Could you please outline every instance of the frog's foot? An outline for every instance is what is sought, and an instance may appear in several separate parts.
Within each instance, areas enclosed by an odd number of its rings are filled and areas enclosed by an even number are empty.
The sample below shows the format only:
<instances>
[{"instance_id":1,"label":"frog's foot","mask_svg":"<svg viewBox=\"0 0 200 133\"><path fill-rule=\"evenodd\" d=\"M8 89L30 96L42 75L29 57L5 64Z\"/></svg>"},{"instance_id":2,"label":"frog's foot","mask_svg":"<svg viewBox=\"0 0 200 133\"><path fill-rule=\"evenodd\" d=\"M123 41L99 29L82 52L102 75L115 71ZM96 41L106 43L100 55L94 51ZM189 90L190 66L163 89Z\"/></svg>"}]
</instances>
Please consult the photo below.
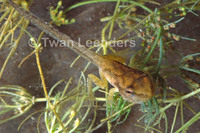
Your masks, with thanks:
<instances>
[{"instance_id":1,"label":"frog's foot","mask_svg":"<svg viewBox=\"0 0 200 133\"><path fill-rule=\"evenodd\" d=\"M114 93L118 92L120 91L116 88L112 88L109 90L108 101L108 105L111 105L113 103L113 99Z\"/></svg>"}]
</instances>

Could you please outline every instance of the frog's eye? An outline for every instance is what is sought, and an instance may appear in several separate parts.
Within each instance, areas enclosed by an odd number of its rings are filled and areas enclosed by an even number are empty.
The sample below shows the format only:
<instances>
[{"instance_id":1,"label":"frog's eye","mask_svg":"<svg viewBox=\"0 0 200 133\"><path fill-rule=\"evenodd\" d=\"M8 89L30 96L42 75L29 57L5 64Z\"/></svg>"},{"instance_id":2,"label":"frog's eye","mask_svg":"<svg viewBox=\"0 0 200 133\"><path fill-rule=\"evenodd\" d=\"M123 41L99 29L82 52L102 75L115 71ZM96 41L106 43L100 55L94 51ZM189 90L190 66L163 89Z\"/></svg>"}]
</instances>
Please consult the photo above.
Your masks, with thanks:
<instances>
[{"instance_id":1,"label":"frog's eye","mask_svg":"<svg viewBox=\"0 0 200 133\"><path fill-rule=\"evenodd\" d=\"M134 95L134 93L132 89L125 89L125 93L130 95Z\"/></svg>"}]
</instances>

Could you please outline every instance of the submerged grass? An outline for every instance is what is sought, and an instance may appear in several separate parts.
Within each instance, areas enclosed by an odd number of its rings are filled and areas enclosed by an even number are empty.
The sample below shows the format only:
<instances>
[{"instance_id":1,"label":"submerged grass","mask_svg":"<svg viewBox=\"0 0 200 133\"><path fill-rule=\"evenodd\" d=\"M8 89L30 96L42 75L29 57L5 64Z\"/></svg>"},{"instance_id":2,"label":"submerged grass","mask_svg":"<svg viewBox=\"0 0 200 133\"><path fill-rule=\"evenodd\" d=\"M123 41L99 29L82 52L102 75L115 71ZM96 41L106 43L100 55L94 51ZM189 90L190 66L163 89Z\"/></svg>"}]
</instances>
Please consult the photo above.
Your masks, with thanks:
<instances>
[{"instance_id":1,"label":"submerged grass","mask_svg":"<svg viewBox=\"0 0 200 133\"><path fill-rule=\"evenodd\" d=\"M118 53L110 46L117 41L124 41L136 39L142 39L141 50L133 54L130 60L130 66L144 71L150 74L154 78L155 82L161 93L156 95L149 101L141 104L141 110L144 114L138 121L144 120L144 126L136 124L135 125L142 128L146 131L153 131L162 132L160 125L163 121L165 126L163 131L166 133L171 132L181 132L187 129L200 118L200 113L195 111L186 103L186 99L193 97L199 100L200 87L199 83L187 77L185 72L190 73L200 74L200 69L190 67L188 61L200 62L200 53L195 53L183 57L177 66L171 66L167 63L166 51L172 51L171 46L172 42L182 39L195 41L195 39L188 38L173 34L169 29L176 28L176 24L185 19L185 15L190 12L196 15L195 10L199 10L200 3L196 0L184 0L186 1L175 0L163 6L153 1L137 0L138 1L120 0L91 0L89 1L81 2L70 7L63 11L60 8L62 3L58 2L57 9L52 7L50 12L53 23L57 25L74 23L76 21L66 19L63 14L75 8L89 4L101 2L116 2L116 6L112 16L106 17L102 19L106 24L102 31L102 38L99 47L92 47L98 53L108 54L109 49L113 52ZM22 86L0 86L0 116L4 116L11 113L7 119L1 119L0 124L1 124L25 114L36 102L46 102L45 109L36 112L27 117L23 123L29 118L36 113L41 113L38 120L38 132L40 132L39 127L39 121L43 115L47 132L61 133L62 132L91 132L99 128L106 123L107 125L108 133L111 133L117 125L122 123L127 119L132 107L135 103L127 103L115 90L108 87L108 83L100 73L100 78L95 78L100 82L93 87L91 80L84 75L90 63L88 63L82 72L76 87L69 89L72 78L67 82L63 80L58 82L47 92L45 80L40 62L40 56L39 54L42 50L42 45L34 40L29 33L25 30L29 22L20 17L16 11L4 2L0 4L2 12L4 12L0 19L0 22L3 22L0 29L0 48L7 46L6 42L10 39L10 44L11 50L1 69L0 79L8 61L15 51L18 46L19 40L25 32L29 34L34 45L31 46L35 49L31 54L24 58L23 62L35 53L37 65L42 83L42 87L45 94L45 98L36 98L26 91ZM168 75L164 75L163 71L171 68L176 69L183 81L187 84L191 91L184 95L176 89L166 85L165 79ZM171 125L169 123L166 111L174 106L176 107ZM98 125L95 124L98 110L104 110L106 117L102 119ZM128 31L120 36L116 36L113 31L115 25ZM194 115L189 121L185 121L184 116L184 107L190 110ZM53 95L57 86L62 83L65 83L65 87L62 92L59 92ZM181 117L181 126L175 131L179 110ZM19 27L21 31L17 39L14 39L14 32ZM18 3L28 10L28 4L23 1L19 0ZM99 91L105 93L105 97L98 97L94 94ZM146 3L156 4L157 8L153 9L147 7ZM141 8L144 13L137 13L137 8ZM71 65L72 66L80 58L78 57ZM38 39L39 41L43 34L42 32ZM59 18L65 20L63 24ZM112 38L119 38L113 42ZM16 19L16 24L11 20ZM6 7L10 10L5 11ZM173 14L176 10L177 14ZM88 122L89 118L92 120Z\"/></svg>"},{"instance_id":2,"label":"submerged grass","mask_svg":"<svg viewBox=\"0 0 200 133\"><path fill-rule=\"evenodd\" d=\"M0 23L3 23L1 24L0 33L0 50L5 46L9 46L10 48L10 52L9 52L7 57L3 64L3 65L0 70L0 80L2 77L2 75L7 64L10 59L14 54L19 44L19 42L21 38L24 34L24 30L22 30L27 28L29 22L22 17L20 17L18 12L15 11L12 7L7 5L6 2L4 2L0 5L1 7L1 12L4 12L2 16L0 18ZM18 2L17 0L17 4L22 5L23 8L27 10L28 10L29 3L28 3L24 1L19 0ZM17 32L16 31L18 27L21 27L24 28ZM17 33L19 33L17 38L14 38L14 35L15 37Z\"/></svg>"}]
</instances>

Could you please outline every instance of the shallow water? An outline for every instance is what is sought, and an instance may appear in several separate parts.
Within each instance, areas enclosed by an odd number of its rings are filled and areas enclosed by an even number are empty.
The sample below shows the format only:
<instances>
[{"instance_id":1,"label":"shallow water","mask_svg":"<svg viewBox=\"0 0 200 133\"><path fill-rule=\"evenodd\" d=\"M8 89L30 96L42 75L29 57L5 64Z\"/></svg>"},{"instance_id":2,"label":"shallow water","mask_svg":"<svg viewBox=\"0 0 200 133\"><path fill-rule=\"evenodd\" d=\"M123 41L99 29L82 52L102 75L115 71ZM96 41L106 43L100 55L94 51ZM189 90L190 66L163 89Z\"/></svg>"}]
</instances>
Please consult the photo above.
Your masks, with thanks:
<instances>
[{"instance_id":1,"label":"shallow water","mask_svg":"<svg viewBox=\"0 0 200 133\"><path fill-rule=\"evenodd\" d=\"M69 12L68 16L76 19L76 23L59 28L59 30L70 36L73 40L78 41L79 37L82 45L88 40L101 39L101 29L105 24L100 22L99 19L107 15L112 13L115 7L113 3L101 3L99 4L93 4L84 6ZM33 50L28 44L29 37L26 35L22 39L14 57L10 60L0 81L0 85L5 85L9 84L22 86L28 90L33 95L37 97L44 97L41 85L41 83L34 56L32 56L18 69L17 67L21 60ZM62 79L68 80L72 74L74 79L73 84L77 83L80 72L83 69L87 62L86 60L82 59L75 63L74 68L69 67L72 62L78 55L68 48L58 47L47 44L40 55L41 62L45 77L46 82L48 89L58 81ZM200 18L191 14L187 15L185 20L178 24L174 33L188 37L197 39L196 42L185 41L185 40L173 43L174 46L185 55L200 52ZM139 111L140 106L134 106L127 120L122 124L117 126L113 133L140 133L145 131L141 128L134 126L137 121L143 114ZM39 17L46 21L49 21L48 8L46 7L57 4L54 0L42 0L44 1L35 0L31 7L31 11ZM16 133L18 126L26 116L23 116L16 119L0 125L0 133ZM36 127L37 123L38 114L37 114L23 124L19 132L28 133L36 133L37 131ZM175 76L167 79L167 84L175 88L179 88L183 92L188 92L188 91L179 76ZM40 32L38 28L31 24L29 24L28 30L33 36L37 37ZM171 60L169 60L170 64L175 64L181 59L172 53L167 53ZM198 121L188 129L188 133L191 132L195 133L200 130L199 126L200 122ZM188 99L187 102L196 111L200 111L200 106L192 99ZM42 103L40 104L36 104L27 114L27 116L33 112L41 109L46 105ZM169 127L173 120L173 114L170 113L175 111L175 107L167 111L169 115L168 120L169 120ZM5 49L0 52L0 62L4 61L8 51ZM185 121L189 120L194 115L185 108ZM98 69L92 64L89 69L88 73L98 74ZM63 2L63 6L67 7L79 1L68 0L67 2ZM45 133L45 127L42 119L40 128L41 132ZM106 132L105 126L100 129L94 132L96 133L101 133ZM103 111L99 113L98 119L101 119L105 115ZM47 42L52 42L54 39L44 36L47 40ZM119 35L124 30L114 29ZM177 121L179 121L179 125L175 130L181 125L180 116L178 116ZM160 127L164 127L162 122ZM58 87L62 90L63 86ZM143 120L139 123L142 124ZM160 130L164 132L164 129ZM200 82L198 77L198 82Z\"/></svg>"}]
</instances>

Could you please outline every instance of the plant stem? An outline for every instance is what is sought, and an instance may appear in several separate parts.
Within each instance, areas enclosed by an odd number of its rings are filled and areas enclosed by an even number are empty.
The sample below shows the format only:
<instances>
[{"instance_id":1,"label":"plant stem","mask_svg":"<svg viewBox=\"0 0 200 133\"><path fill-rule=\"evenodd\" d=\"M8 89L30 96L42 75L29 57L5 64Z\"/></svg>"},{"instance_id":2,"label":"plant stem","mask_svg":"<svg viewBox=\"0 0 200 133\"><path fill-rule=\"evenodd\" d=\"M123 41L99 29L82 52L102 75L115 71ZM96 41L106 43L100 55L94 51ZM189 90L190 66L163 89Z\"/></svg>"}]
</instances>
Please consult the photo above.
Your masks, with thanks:
<instances>
[{"instance_id":1,"label":"plant stem","mask_svg":"<svg viewBox=\"0 0 200 133\"><path fill-rule=\"evenodd\" d=\"M46 85L43 74L40 62L39 55L39 48L37 48L35 53L36 57L36 60L38 68L40 75L40 77L42 81L43 90L45 94L45 96L51 109L56 117L62 128L64 132L65 133L67 133L64 126L57 113L56 112L55 108L50 101L50 99L47 92Z\"/></svg>"},{"instance_id":2,"label":"plant stem","mask_svg":"<svg viewBox=\"0 0 200 133\"><path fill-rule=\"evenodd\" d=\"M35 98L34 102L46 102L48 100L45 98ZM52 101L54 100L54 97L50 97L49 100Z\"/></svg>"}]
</instances>

